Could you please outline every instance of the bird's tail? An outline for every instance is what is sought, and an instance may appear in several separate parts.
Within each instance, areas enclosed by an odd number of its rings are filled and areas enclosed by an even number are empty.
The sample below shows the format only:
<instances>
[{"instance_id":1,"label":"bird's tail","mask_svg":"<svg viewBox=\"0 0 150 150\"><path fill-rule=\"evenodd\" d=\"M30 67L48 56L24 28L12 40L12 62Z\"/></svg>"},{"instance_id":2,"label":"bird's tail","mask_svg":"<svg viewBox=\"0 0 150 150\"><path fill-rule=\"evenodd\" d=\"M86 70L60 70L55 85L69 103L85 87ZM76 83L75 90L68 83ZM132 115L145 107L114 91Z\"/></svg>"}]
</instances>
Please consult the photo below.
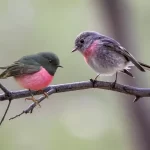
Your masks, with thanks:
<instances>
[{"instance_id":1,"label":"bird's tail","mask_svg":"<svg viewBox=\"0 0 150 150\"><path fill-rule=\"evenodd\" d=\"M7 69L9 67L7 66L5 67L0 67L0 69Z\"/></svg>"},{"instance_id":2,"label":"bird's tail","mask_svg":"<svg viewBox=\"0 0 150 150\"><path fill-rule=\"evenodd\" d=\"M149 65L139 62L140 65L146 70L150 71L150 65Z\"/></svg>"},{"instance_id":3,"label":"bird's tail","mask_svg":"<svg viewBox=\"0 0 150 150\"><path fill-rule=\"evenodd\" d=\"M0 74L0 79L4 79L8 77L9 75L10 77L10 74L7 70L8 66L6 67L0 67L0 69L7 69Z\"/></svg>"}]
</instances>

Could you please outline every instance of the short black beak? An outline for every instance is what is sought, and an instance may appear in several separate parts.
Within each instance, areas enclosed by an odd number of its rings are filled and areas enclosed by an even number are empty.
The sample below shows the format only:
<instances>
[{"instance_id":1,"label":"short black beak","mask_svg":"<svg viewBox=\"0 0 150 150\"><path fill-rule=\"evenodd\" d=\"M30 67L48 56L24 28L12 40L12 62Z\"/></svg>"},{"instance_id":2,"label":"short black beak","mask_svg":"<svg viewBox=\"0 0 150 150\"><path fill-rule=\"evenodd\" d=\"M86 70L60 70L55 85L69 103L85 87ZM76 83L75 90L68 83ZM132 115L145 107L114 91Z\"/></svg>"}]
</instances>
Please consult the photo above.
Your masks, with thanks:
<instances>
[{"instance_id":1,"label":"short black beak","mask_svg":"<svg viewBox=\"0 0 150 150\"><path fill-rule=\"evenodd\" d=\"M63 66L59 65L57 67L63 68Z\"/></svg>"},{"instance_id":2,"label":"short black beak","mask_svg":"<svg viewBox=\"0 0 150 150\"><path fill-rule=\"evenodd\" d=\"M77 51L78 49L77 45L72 51L73 52Z\"/></svg>"}]
</instances>

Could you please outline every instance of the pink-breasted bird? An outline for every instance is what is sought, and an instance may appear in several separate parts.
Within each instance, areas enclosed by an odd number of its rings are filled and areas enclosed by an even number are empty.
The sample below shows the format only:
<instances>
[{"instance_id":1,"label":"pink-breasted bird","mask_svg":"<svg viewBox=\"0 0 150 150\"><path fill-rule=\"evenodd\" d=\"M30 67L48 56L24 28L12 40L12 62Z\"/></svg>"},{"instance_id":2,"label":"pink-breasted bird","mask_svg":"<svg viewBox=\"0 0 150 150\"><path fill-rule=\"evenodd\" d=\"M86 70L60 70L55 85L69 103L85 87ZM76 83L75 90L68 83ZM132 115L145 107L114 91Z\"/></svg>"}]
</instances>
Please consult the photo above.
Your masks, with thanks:
<instances>
[{"instance_id":1,"label":"pink-breasted bird","mask_svg":"<svg viewBox=\"0 0 150 150\"><path fill-rule=\"evenodd\" d=\"M145 69L150 70L150 66L143 63L137 61L125 48L120 45L120 43L113 39L107 36L101 34L97 32L91 31L84 31L78 35L75 41L75 48L71 51L74 52L78 50L83 55L86 62L98 75L96 76L95 80L90 80L95 83L96 80L99 75L104 75L108 76L111 75L116 74L116 78L113 84L113 86L115 86L117 79L117 73L120 72L124 73L132 77L134 76L127 70L130 69L130 66L136 66L140 71L145 72Z\"/></svg>"},{"instance_id":2,"label":"pink-breasted bird","mask_svg":"<svg viewBox=\"0 0 150 150\"><path fill-rule=\"evenodd\" d=\"M63 67L60 65L59 59L56 54L55 54L51 52L42 52L40 53L39 53L22 57L22 58L10 65L5 67L0 67L0 69L5 69L5 71L0 74L0 79L4 79L10 77L14 77L16 81L20 84L20 86L26 89L32 90L35 91L39 91L39 90L43 91L43 89L49 85L52 81L55 73L58 67ZM36 98L35 100L32 94L32 98L25 98L27 99L36 102ZM49 96L47 94L43 92L45 96Z\"/></svg>"}]
</instances>

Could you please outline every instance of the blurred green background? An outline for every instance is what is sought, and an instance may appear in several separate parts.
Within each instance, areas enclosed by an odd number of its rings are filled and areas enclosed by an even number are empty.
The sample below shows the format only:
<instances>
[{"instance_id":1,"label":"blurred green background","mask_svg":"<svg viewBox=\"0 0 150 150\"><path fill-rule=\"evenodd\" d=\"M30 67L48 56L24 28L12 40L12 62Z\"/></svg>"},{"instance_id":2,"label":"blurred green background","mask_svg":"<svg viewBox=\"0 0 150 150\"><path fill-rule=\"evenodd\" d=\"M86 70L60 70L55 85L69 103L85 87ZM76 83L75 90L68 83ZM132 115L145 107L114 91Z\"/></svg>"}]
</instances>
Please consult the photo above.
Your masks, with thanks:
<instances>
[{"instance_id":1,"label":"blurred green background","mask_svg":"<svg viewBox=\"0 0 150 150\"><path fill-rule=\"evenodd\" d=\"M19 113L28 106L31 102L20 99L14 100L9 111L6 119L4 123L0 128L0 150L27 150L25 149L34 150L91 150L132 150L132 140L128 128L128 116L124 112L122 101L117 99L121 94L100 90L92 89L90 90L62 93L53 95L41 103L42 108L36 108L32 114L24 115L12 121L8 121L9 118ZM94 78L96 75L94 71L86 65L82 57L79 53L72 54L71 51L74 45L74 40L81 31L88 30L95 30L107 35L111 36L112 34L102 9L101 8L102 13L98 18L101 22L97 21L96 9L92 0L61 0L0 0L0 66L6 66L24 55L30 54L43 51L52 51L58 55L64 69L59 69L56 74L54 79L53 84L57 84L69 82L88 80L92 77ZM136 32L136 37L138 42L140 59L150 64L148 48L150 44L149 40L150 30L149 28L150 24L150 3L148 0L142 1L138 0L128 1L127 2L130 7L134 19L133 21L135 25L133 28ZM0 82L11 90L18 90L20 88L14 80L11 78ZM3 115L7 102L0 102L0 114ZM113 81L115 77L102 77L101 80L109 81ZM150 73L147 73L144 77L144 79L150 77Z\"/></svg>"}]
</instances>

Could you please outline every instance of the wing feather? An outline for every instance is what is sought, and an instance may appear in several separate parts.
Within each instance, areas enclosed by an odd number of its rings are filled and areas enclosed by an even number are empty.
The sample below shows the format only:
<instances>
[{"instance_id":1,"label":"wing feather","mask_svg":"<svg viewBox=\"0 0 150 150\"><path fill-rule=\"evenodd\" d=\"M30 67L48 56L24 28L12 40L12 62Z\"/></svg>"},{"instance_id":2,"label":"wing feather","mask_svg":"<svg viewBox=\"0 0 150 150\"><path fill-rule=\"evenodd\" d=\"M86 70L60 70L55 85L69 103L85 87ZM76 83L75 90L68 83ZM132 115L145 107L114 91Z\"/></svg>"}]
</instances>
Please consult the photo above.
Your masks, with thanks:
<instances>
[{"instance_id":1,"label":"wing feather","mask_svg":"<svg viewBox=\"0 0 150 150\"><path fill-rule=\"evenodd\" d=\"M137 68L143 72L145 72L144 68L140 65L140 64L129 52L116 41L110 38L111 39L105 38L101 40L103 41L102 42L103 46L110 47L110 50L112 50L124 56L127 60L132 62Z\"/></svg>"},{"instance_id":2,"label":"wing feather","mask_svg":"<svg viewBox=\"0 0 150 150\"><path fill-rule=\"evenodd\" d=\"M40 69L40 65L38 64L39 65L32 64L32 61L31 64L27 63L29 64L25 64L19 61L17 61L12 64L12 65L4 67L0 67L0 69L5 69L5 71L0 74L0 78L5 78L13 76L16 77L22 75L35 73L39 71Z\"/></svg>"}]
</instances>

